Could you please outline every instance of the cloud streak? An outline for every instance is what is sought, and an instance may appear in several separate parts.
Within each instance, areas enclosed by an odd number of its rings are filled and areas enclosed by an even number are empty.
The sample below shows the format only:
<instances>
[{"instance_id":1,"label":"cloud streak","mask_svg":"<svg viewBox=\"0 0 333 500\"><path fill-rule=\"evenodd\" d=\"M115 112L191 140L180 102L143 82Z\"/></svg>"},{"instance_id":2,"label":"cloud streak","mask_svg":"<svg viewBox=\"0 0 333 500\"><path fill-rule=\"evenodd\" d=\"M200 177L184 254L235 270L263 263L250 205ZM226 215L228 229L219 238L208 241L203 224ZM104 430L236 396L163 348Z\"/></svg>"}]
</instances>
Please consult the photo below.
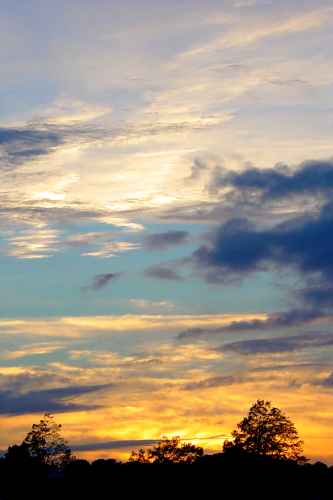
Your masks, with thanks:
<instances>
[{"instance_id":1,"label":"cloud streak","mask_svg":"<svg viewBox=\"0 0 333 500\"><path fill-rule=\"evenodd\" d=\"M241 320L232 322L227 325L214 328L192 328L179 333L177 337L179 341L202 339L210 339L219 338L220 335L231 333L243 333L261 331L280 330L288 328L293 328L311 324L317 320L322 319L324 315L322 311L317 309L308 309L293 309L284 312L268 315L264 318L243 321Z\"/></svg>"},{"instance_id":2,"label":"cloud streak","mask_svg":"<svg viewBox=\"0 0 333 500\"><path fill-rule=\"evenodd\" d=\"M169 267L165 265L161 264L159 265L151 266L144 271L144 275L147 277L161 280L172 281L182 281L184 278L176 271L170 267Z\"/></svg>"},{"instance_id":3,"label":"cloud streak","mask_svg":"<svg viewBox=\"0 0 333 500\"><path fill-rule=\"evenodd\" d=\"M89 443L75 444L71 447L74 451L78 452L91 451L108 450L126 448L139 448L147 446L152 446L158 443L160 441L157 439L130 439L126 440L114 440L99 442L98 441Z\"/></svg>"},{"instance_id":4,"label":"cloud streak","mask_svg":"<svg viewBox=\"0 0 333 500\"><path fill-rule=\"evenodd\" d=\"M293 352L305 349L313 349L333 346L333 335L329 333L325 334L315 333L308 333L308 334L280 337L275 338L255 339L234 342L225 344L219 348L220 351L225 352L232 352L244 355L266 354L283 353Z\"/></svg>"},{"instance_id":5,"label":"cloud streak","mask_svg":"<svg viewBox=\"0 0 333 500\"><path fill-rule=\"evenodd\" d=\"M16 166L25 162L48 154L54 150L58 146L64 144L65 140L63 134L59 131L32 127L12 128L0 127L0 158L2 166L7 163L8 166Z\"/></svg>"},{"instance_id":6,"label":"cloud streak","mask_svg":"<svg viewBox=\"0 0 333 500\"><path fill-rule=\"evenodd\" d=\"M247 379L245 376L235 375L223 375L219 376L211 377L195 382L193 382L183 385L183 389L187 391L193 391L203 389L209 389L213 388L227 386L247 382L249 381L249 376Z\"/></svg>"},{"instance_id":7,"label":"cloud streak","mask_svg":"<svg viewBox=\"0 0 333 500\"><path fill-rule=\"evenodd\" d=\"M187 231L177 230L171 230L166 232L147 235L144 239L145 246L150 250L165 250L171 247L183 244L187 242L189 234Z\"/></svg>"},{"instance_id":8,"label":"cloud streak","mask_svg":"<svg viewBox=\"0 0 333 500\"><path fill-rule=\"evenodd\" d=\"M0 159L2 168L12 168L17 167L33 160L37 160L54 152L60 147L67 145L88 144L103 139L110 134L105 129L89 126L74 122L67 125L54 123L50 122L32 122L19 127L0 127Z\"/></svg>"},{"instance_id":9,"label":"cloud streak","mask_svg":"<svg viewBox=\"0 0 333 500\"><path fill-rule=\"evenodd\" d=\"M92 283L89 287L90 289L95 290L99 290L106 287L106 286L112 282L113 282L121 277L122 273L118 272L116 273L109 273L99 274L95 276Z\"/></svg>"},{"instance_id":10,"label":"cloud streak","mask_svg":"<svg viewBox=\"0 0 333 500\"><path fill-rule=\"evenodd\" d=\"M293 218L272 228L262 229L255 226L246 219L230 220L221 226L211 234L210 242L202 246L192 254L193 264L204 272L208 281L225 283L229 279L243 277L250 273L264 269L270 265L283 266L293 266L304 275L317 275L323 280L330 279L333 275L333 242L331 236L333 228L333 207L332 203L327 203L321 210L319 214L302 218Z\"/></svg>"},{"instance_id":11,"label":"cloud streak","mask_svg":"<svg viewBox=\"0 0 333 500\"><path fill-rule=\"evenodd\" d=\"M261 200L266 202L269 201L289 198L293 196L308 195L316 196L321 195L328 196L333 190L333 160L310 160L303 163L293 170L286 166L280 166L278 165L274 168L259 169L251 167L241 172L227 172L217 168L214 172L210 184L210 188L215 191L230 186L237 191L244 192L257 192Z\"/></svg>"},{"instance_id":12,"label":"cloud streak","mask_svg":"<svg viewBox=\"0 0 333 500\"><path fill-rule=\"evenodd\" d=\"M49 412L53 413L62 412L85 411L96 409L96 405L74 403L70 401L73 398L113 387L109 384L102 385L91 385L73 386L36 390L21 394L14 393L11 391L0 391L0 414L5 415L21 415L31 413L42 413Z\"/></svg>"}]
</instances>

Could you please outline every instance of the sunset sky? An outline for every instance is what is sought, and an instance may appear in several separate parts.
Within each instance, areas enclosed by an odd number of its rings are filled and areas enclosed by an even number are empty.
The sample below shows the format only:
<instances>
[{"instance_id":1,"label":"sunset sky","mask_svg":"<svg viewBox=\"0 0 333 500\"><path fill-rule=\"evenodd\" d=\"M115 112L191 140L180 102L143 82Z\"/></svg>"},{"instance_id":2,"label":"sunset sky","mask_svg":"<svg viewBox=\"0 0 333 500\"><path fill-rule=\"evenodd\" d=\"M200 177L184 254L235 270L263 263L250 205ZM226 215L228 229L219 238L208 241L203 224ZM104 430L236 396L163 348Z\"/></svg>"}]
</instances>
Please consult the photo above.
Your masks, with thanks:
<instances>
[{"instance_id":1,"label":"sunset sky","mask_svg":"<svg viewBox=\"0 0 333 500\"><path fill-rule=\"evenodd\" d=\"M223 443L256 398L270 400L292 419L305 443L305 455L333 464L333 98L333 0L19 0L0 0L0 291L0 451L21 440L46 411L54 414L75 454L90 459L107 456L126 459L131 449L154 443L163 436L177 436L204 447L207 452L220 451Z\"/></svg>"}]
</instances>

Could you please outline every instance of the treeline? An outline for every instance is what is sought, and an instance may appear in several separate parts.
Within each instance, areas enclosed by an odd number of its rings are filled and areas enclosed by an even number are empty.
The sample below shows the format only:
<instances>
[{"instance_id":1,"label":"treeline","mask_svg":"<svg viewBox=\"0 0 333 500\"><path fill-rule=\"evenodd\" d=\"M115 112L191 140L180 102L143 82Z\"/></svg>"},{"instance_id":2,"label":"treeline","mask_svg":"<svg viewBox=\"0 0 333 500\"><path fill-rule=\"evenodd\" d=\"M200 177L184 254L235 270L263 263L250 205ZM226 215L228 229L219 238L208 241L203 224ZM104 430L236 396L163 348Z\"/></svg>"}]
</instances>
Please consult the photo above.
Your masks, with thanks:
<instances>
[{"instance_id":1,"label":"treeline","mask_svg":"<svg viewBox=\"0 0 333 500\"><path fill-rule=\"evenodd\" d=\"M120 462L114 459L99 459L92 462L74 457L69 447L61 435L61 425L56 423L51 414L46 414L40 422L34 425L21 444L10 446L0 461L0 500L28 498L78 498L107 499L132 496L151 498L158 496L206 498L211 497L224 499L267 498L320 500L333 498L333 468L321 462L310 463L303 454L303 445L294 425L286 415L277 408L272 407L270 402L258 400L250 409L248 414L232 433L232 440L224 442L221 452L207 455L201 447L182 442L179 437L163 438L155 447L133 450L128 462Z\"/></svg>"}]
</instances>

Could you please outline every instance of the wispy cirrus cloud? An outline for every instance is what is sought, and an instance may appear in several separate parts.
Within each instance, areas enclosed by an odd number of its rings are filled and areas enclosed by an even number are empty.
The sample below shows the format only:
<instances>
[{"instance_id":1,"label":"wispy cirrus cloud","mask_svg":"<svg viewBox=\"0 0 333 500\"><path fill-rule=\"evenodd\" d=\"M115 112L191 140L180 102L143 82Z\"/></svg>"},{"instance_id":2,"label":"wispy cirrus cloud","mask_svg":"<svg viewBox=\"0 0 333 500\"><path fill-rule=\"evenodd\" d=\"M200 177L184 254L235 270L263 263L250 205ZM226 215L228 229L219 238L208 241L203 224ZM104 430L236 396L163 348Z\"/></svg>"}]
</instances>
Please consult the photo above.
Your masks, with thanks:
<instances>
[{"instance_id":1,"label":"wispy cirrus cloud","mask_svg":"<svg viewBox=\"0 0 333 500\"><path fill-rule=\"evenodd\" d=\"M294 13L277 21L273 19L263 24L259 23L254 24L250 30L245 31L241 23L240 28L236 24L236 19L232 16L221 16L220 21L217 17L215 22L219 22L227 27L226 34L218 37L211 41L196 48L191 49L184 54L183 57L193 57L202 55L214 50L221 50L235 47L248 46L252 44L257 43L264 39L289 34L306 32L317 29L326 24L332 21L333 12L331 7L321 7L300 13Z\"/></svg>"},{"instance_id":2,"label":"wispy cirrus cloud","mask_svg":"<svg viewBox=\"0 0 333 500\"><path fill-rule=\"evenodd\" d=\"M20 259L43 259L51 256L60 246L60 231L58 230L45 227L40 227L42 228L27 229L8 237L7 252L6 250L7 255Z\"/></svg>"},{"instance_id":3,"label":"wispy cirrus cloud","mask_svg":"<svg viewBox=\"0 0 333 500\"><path fill-rule=\"evenodd\" d=\"M203 314L199 315L187 314L160 315L150 314L135 314L96 316L73 316L42 318L0 319L1 338L12 339L17 336L23 339L28 335L30 339L35 337L46 336L55 339L58 344L60 338L76 339L90 337L98 332L119 333L138 331L153 332L157 330L162 332L166 331L176 334L181 330L194 327L203 328L215 327L232 324L236 321L248 321L266 318L267 314L246 314Z\"/></svg>"},{"instance_id":4,"label":"wispy cirrus cloud","mask_svg":"<svg viewBox=\"0 0 333 500\"><path fill-rule=\"evenodd\" d=\"M95 257L104 258L108 258L112 257L121 252L125 252L135 250L140 248L140 244L132 242L124 241L115 241L111 242L106 242L101 244L99 248L89 250L82 253L83 256Z\"/></svg>"}]
</instances>

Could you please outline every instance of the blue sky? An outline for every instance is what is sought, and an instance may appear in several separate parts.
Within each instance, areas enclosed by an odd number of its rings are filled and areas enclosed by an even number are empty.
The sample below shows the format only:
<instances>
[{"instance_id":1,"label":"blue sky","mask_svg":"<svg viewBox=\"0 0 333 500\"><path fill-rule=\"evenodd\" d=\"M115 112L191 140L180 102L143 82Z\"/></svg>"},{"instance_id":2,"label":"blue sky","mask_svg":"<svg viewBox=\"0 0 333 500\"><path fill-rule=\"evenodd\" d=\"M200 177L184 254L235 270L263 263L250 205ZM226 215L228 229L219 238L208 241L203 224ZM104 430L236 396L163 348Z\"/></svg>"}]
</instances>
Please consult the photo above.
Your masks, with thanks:
<instances>
[{"instance_id":1,"label":"blue sky","mask_svg":"<svg viewBox=\"0 0 333 500\"><path fill-rule=\"evenodd\" d=\"M106 443L124 441L128 446L110 446L112 453L124 458L133 444L167 435L203 440L207 450L221 449L221 440L212 436L227 435L256 398L270 399L293 417L310 456L332 460L330 429L333 421L331 315L333 163L332 157L333 9L330 1L211 0L157 1L23 1L15 3L3 0L0 6L0 264L2 268L0 314L0 402L0 420L9 432L0 436L0 449L19 439L43 411L53 411L63 423L69 441L88 457L107 455Z\"/></svg>"}]
</instances>

